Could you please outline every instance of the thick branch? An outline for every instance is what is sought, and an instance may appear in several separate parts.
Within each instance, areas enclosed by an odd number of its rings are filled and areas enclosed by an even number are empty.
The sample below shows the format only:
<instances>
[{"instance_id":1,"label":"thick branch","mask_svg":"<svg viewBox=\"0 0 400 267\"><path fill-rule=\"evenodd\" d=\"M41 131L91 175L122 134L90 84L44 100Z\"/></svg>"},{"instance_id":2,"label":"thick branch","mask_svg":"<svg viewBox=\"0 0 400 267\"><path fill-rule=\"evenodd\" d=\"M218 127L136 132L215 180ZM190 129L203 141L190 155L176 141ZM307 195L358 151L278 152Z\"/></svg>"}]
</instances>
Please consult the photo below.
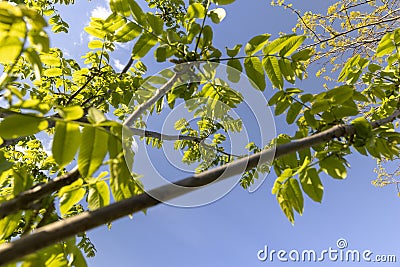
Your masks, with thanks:
<instances>
[{"instance_id":1,"label":"thick branch","mask_svg":"<svg viewBox=\"0 0 400 267\"><path fill-rule=\"evenodd\" d=\"M30 235L21 238L12 242L5 244L0 247L0 264L4 264L20 258L43 248L72 236L125 216L156 205L161 202L151 197L151 195L156 195L164 201L180 196L189 192L173 185L168 184L145 193L133 197L90 212L85 212L79 215L47 225L38 229ZM288 154L294 153L303 149L332 140L334 138L349 136L353 135L355 132L353 125L338 125L320 133L285 144L279 146L274 149L268 149L247 157L202 173L191 176L176 183L181 186L192 187L194 191L200 186L208 184L215 181L225 179L231 176L239 174L244 170L248 170L268 161L273 157L278 158ZM400 116L400 108L388 117L370 124L375 128L393 121Z\"/></svg>"},{"instance_id":2,"label":"thick branch","mask_svg":"<svg viewBox=\"0 0 400 267\"><path fill-rule=\"evenodd\" d=\"M51 194L56 191L63 187L72 183L78 179L80 175L77 169L75 169L68 174L61 176L57 177L49 182L44 184L38 185L30 189L19 194L15 198L5 202L0 203L0 220L10 214L12 214L19 210L30 209L31 205L40 200L44 197Z\"/></svg>"}]
</instances>

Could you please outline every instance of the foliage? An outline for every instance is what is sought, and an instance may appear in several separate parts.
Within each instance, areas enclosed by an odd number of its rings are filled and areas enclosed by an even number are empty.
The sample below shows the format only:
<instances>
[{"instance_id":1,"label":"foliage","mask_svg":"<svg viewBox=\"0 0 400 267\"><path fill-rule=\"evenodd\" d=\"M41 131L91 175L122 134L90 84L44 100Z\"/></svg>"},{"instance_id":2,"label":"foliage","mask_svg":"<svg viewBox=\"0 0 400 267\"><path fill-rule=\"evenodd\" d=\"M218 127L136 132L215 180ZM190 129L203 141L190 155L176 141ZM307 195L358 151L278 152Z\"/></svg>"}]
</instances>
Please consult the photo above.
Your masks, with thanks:
<instances>
[{"instance_id":1,"label":"foliage","mask_svg":"<svg viewBox=\"0 0 400 267\"><path fill-rule=\"evenodd\" d=\"M146 85L168 82L172 75L148 76L143 58L152 52L156 63L175 64L186 62L220 62L246 74L255 90L266 90L268 81L273 85L273 95L268 102L278 119L284 118L295 130L294 136L279 134L270 144L278 146L320 133L337 125L349 123L354 131L347 137L330 136L325 143L309 147L274 160L272 164L277 177L272 189L282 210L290 222L294 222L295 212L301 215L304 211L305 196L316 202L322 202L324 188L320 174L325 173L336 179L346 179L349 164L345 157L353 152L385 161L396 160L399 156L400 135L392 120L383 125L370 124L390 116L399 108L400 65L400 30L398 26L397 1L376 1L341 0L329 8L327 15L307 13L302 15L290 5L280 1L274 4L286 6L300 16L296 33L286 34L274 39L268 32L255 36L246 43L222 50L214 46L214 29L226 16L224 5L232 4L234 0L195 1L169 0L146 0L151 12L146 12L133 0L110 0L111 15L107 19L93 18L84 30L94 38L87 44L90 51L82 56L84 62L69 58L58 48L49 46L48 29L55 33L68 31L68 25L56 9L56 4L73 5L74 1L25 1L0 2L0 61L4 72L0 80L1 103L5 105L0 112L0 202L7 202L32 187L43 184L76 168L81 177L31 204L28 208L0 219L1 242L8 242L14 237L28 235L33 230L62 219L78 215L87 210L95 210L142 193L140 175L133 173L124 158L123 147L131 147L133 141L122 137L123 122L132 108L151 101L156 87ZM147 110L154 117L166 108L172 109L181 101L204 98L212 104L216 120L210 120L200 103L193 104L198 123L197 129L183 119L176 121L175 127L185 139L175 138L175 148L183 151L182 161L188 164L196 164L198 172L233 161L237 157L224 150L227 133L242 131L242 121L227 116L227 112L238 107L244 100L240 94L221 80L203 78L201 82L172 88ZM24 259L22 266L51 265L86 266L83 254L94 257L95 249L84 233L54 245ZM297 82L308 77L307 66L325 59L317 74L330 70L330 86L316 92L296 86ZM118 73L110 63L110 55L119 43L133 43L132 53L123 71ZM244 173L240 184L246 189L269 167L259 166ZM165 141L157 137L140 135L151 145L160 149ZM251 154L263 150L251 142L247 147ZM145 123L140 117L135 123L135 127L146 129ZM227 78L234 83L239 81L238 76L228 72ZM45 149L44 140L52 139L51 152ZM205 138L210 138L213 143L204 145ZM106 117L117 117L113 121ZM217 106L217 100L224 104Z\"/></svg>"}]
</instances>

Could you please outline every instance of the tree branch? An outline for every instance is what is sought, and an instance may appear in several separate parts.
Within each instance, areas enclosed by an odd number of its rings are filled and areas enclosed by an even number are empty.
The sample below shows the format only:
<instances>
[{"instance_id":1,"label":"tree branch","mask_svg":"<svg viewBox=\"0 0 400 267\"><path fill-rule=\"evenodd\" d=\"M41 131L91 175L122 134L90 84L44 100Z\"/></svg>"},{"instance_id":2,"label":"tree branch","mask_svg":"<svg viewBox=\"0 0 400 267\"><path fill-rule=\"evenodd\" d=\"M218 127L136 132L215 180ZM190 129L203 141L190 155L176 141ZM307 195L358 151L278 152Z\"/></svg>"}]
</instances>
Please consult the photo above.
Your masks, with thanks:
<instances>
[{"instance_id":1,"label":"tree branch","mask_svg":"<svg viewBox=\"0 0 400 267\"><path fill-rule=\"evenodd\" d=\"M156 138L162 140L174 141L179 140L184 140L193 141L198 143L202 141L202 139L198 137L181 135L175 135L163 134L158 132L141 129L140 129L132 127L129 128L132 134L137 136L144 137Z\"/></svg>"},{"instance_id":2,"label":"tree branch","mask_svg":"<svg viewBox=\"0 0 400 267\"><path fill-rule=\"evenodd\" d=\"M287 8L291 10L292 12L296 14L299 20L301 20L302 24L311 32L318 41L322 41L321 40L317 34L304 20L300 13L295 9L291 6L283 3L282 5Z\"/></svg>"},{"instance_id":3,"label":"tree branch","mask_svg":"<svg viewBox=\"0 0 400 267\"><path fill-rule=\"evenodd\" d=\"M49 195L63 187L72 183L77 180L80 176L77 168L65 175L57 177L47 183L38 185L32 188L17 195L14 199L1 203L0 204L0 219L1 219L20 210L29 209L31 205L45 197Z\"/></svg>"},{"instance_id":4,"label":"tree branch","mask_svg":"<svg viewBox=\"0 0 400 267\"><path fill-rule=\"evenodd\" d=\"M334 35L330 37L316 42L312 44L305 46L304 49L307 48L316 46L322 43L324 43L332 40L340 36L348 34L356 30L360 30L360 29L385 23L398 20L400 19L400 16L399 16L384 20L379 20L368 24L362 25L359 26L346 31L335 34L331 34Z\"/></svg>"},{"instance_id":5,"label":"tree branch","mask_svg":"<svg viewBox=\"0 0 400 267\"><path fill-rule=\"evenodd\" d=\"M177 80L178 80L179 76L177 73L174 73L170 80L157 90L155 94L149 99L145 102L143 104L139 105L137 109L133 111L133 112L126 120L124 124L124 125L128 125L128 126L135 122L144 112L154 104L170 90Z\"/></svg>"},{"instance_id":6,"label":"tree branch","mask_svg":"<svg viewBox=\"0 0 400 267\"><path fill-rule=\"evenodd\" d=\"M170 184L149 191L149 194L145 193L120 201L94 211L89 211L73 217L55 222L38 229L28 236L23 237L10 243L4 244L0 247L0 264L4 264L22 257L46 247L74 235L88 230L128 215L159 204L160 200L155 199L150 195L157 195L162 202L182 195L189 192ZM277 146L276 149L267 149L245 158L240 159L228 164L191 176L176 183L178 185L188 187L193 187L193 191L197 189L196 187L206 185L217 180L220 181L234 175L240 174L244 170L248 170L253 168L260 164L265 163L274 157L278 158L321 143L327 142L335 138L354 135L355 130L353 125L338 125L314 135L293 141L293 142ZM400 109L396 109L389 117L371 123L372 128L376 128L382 125L393 122L396 118L400 117ZM68 175L72 177L72 173Z\"/></svg>"}]
</instances>

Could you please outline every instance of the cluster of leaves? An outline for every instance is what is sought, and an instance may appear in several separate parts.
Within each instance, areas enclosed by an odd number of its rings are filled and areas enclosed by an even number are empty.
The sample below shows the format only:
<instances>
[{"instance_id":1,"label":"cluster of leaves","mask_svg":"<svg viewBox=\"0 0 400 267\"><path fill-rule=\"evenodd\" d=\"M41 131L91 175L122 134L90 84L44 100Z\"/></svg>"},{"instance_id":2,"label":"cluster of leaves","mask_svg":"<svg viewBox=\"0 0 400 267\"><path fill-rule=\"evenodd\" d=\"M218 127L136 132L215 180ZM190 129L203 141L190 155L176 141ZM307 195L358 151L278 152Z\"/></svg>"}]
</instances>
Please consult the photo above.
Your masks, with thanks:
<instances>
[{"instance_id":1,"label":"cluster of leaves","mask_svg":"<svg viewBox=\"0 0 400 267\"><path fill-rule=\"evenodd\" d=\"M327 69L334 71L341 68L343 63L343 57L353 56L358 54L366 58L374 58L376 46L384 35L388 32L393 31L400 26L399 21L399 2L395 0L385 0L381 1L369 0L343 0L334 3L328 7L326 14L314 13L310 11L302 13L295 9L292 4L287 4L283 1L273 1L274 5L283 6L293 11L299 18L298 23L294 29L300 30L314 41L309 47L318 47L318 51L311 60L323 62L323 66L318 73L323 74ZM329 74L326 78L332 80Z\"/></svg>"},{"instance_id":2,"label":"cluster of leaves","mask_svg":"<svg viewBox=\"0 0 400 267\"><path fill-rule=\"evenodd\" d=\"M344 82L345 84L317 94L303 94L302 90L294 88L279 91L270 99L269 104L275 106L275 114L279 115L286 111L286 120L288 124L296 122L298 129L294 137L280 135L276 140L278 145L287 143L294 139L307 137L310 132L316 133L349 120L353 117L362 114L373 120L378 120L394 112L399 106L399 94L400 78L398 69L399 59L398 49L400 44L398 37L399 29L391 33L387 33L381 40L376 49L376 55L377 61L386 61L388 66L380 67L374 60L362 58L358 54L347 61L338 77L338 82ZM303 198L299 183L305 193L313 200L318 202L322 200L323 187L319 176L321 172L325 172L332 177L338 179L346 178L346 168L348 164L344 157L351 153L350 146L361 154L379 159L394 160L399 154L400 134L395 131L394 125L389 124L373 129L371 123L363 116L350 121L356 132L349 138L333 140L322 146L314 146L310 149L305 149L299 152L288 155L274 161L274 169L278 176L272 191L277 197L279 204L290 221L294 222L294 211L303 214ZM357 84L361 79L366 88L361 91L357 91ZM320 168L315 168L316 163ZM297 174L298 180L294 178Z\"/></svg>"}]
</instances>

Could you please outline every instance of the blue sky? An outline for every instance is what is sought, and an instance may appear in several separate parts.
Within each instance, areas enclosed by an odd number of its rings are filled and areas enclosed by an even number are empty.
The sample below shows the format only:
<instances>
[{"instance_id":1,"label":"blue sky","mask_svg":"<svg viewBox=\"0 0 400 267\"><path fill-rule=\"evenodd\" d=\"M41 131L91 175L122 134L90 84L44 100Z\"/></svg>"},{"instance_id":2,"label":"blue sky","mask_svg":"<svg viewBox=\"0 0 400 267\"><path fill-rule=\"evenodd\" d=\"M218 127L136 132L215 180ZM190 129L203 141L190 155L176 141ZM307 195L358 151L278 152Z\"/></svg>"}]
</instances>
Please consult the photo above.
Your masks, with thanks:
<instances>
[{"instance_id":1,"label":"blue sky","mask_svg":"<svg viewBox=\"0 0 400 267\"><path fill-rule=\"evenodd\" d=\"M166 205L160 205L148 210L147 214L134 214L133 219L125 218L114 222L111 231L104 226L88 232L97 249L97 256L89 261L89 266L175 266L329 266L365 266L365 263L348 263L327 261L320 263L278 262L262 261L257 260L257 252L266 245L271 249L288 251L310 249L321 251L330 247L336 249L336 241L341 238L347 239L349 249L370 250L377 254L395 254L400 261L400 240L397 232L400 215L399 211L400 203L394 187L390 187L379 189L372 186L371 181L377 175L373 172L375 165L375 161L364 156L354 155L348 158L351 165L347 179L342 181L335 180L325 175L321 176L325 189L322 204L318 204L306 198L304 216L296 216L296 222L293 227L282 213L271 190L275 176L271 173L259 190L251 194L237 186L229 194L217 201L205 206L194 208L179 208ZM238 43L245 44L252 36L263 33L271 33L275 38L279 32L290 32L296 20L295 16L288 11L268 6L270 1L250 0L237 0L234 4L226 6L227 16L223 22L214 28L215 45L222 49L226 46L231 47ZM63 8L64 18L71 26L70 34L59 34L53 37L51 45L61 47L72 57L81 56L87 49L86 45L88 36L82 30L91 14L104 14L107 4L104 0L90 1L79 1L74 5ZM295 2L297 7L303 10L322 11L334 1L304 0ZM117 68L123 66L129 57L131 45L123 45L113 55L112 62ZM311 75L308 80L297 85L306 91L310 88L322 88L323 81ZM277 133L287 133L292 131L285 124L283 117L276 117ZM150 58L146 62L150 74L157 72L161 67L153 63ZM269 83L265 93L267 97L274 94ZM390 263L384 264L368 263L372 266L398 266ZM136 161L140 164L140 152L136 156Z\"/></svg>"}]
</instances>

